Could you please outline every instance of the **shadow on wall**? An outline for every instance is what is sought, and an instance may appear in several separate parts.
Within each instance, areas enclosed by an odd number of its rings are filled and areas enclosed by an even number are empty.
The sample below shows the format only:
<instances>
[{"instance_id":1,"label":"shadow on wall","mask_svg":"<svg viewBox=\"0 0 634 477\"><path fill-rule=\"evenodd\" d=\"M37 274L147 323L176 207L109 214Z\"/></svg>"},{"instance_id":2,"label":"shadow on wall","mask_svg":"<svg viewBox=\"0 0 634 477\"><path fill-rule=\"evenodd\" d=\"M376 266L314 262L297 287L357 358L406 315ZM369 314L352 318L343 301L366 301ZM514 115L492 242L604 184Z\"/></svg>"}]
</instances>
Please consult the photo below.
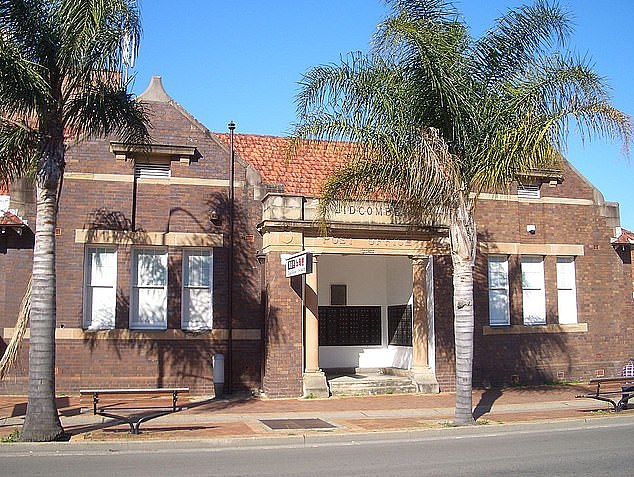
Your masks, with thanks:
<instances>
[{"instance_id":1,"label":"shadow on wall","mask_svg":"<svg viewBox=\"0 0 634 477\"><path fill-rule=\"evenodd\" d=\"M536 384L550 383L569 379L572 369L569 342L576 339L574 334L558 333L530 333L487 335L483 334L484 327L489 325L488 258L486 254L479 252L474 269L475 322L474 339L474 384L485 386ZM523 308L522 277L519 256L511 255L508 259L508 277L511 325L523 325ZM547 323L555 323L559 320L556 305L549 304L546 314ZM547 299L553 299L549 294L554 282L549 278L550 269L545 269L545 276ZM495 241L484 232L480 232L479 242Z\"/></svg>"}]
</instances>

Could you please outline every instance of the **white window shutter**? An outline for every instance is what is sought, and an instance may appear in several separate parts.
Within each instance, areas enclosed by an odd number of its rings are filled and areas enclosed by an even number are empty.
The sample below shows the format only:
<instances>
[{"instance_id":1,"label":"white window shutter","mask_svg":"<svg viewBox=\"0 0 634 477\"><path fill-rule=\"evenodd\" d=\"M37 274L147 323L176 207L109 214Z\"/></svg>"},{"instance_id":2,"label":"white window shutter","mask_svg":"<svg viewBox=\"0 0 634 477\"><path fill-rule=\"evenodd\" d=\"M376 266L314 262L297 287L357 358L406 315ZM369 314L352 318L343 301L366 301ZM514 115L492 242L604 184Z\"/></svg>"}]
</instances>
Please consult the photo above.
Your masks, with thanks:
<instances>
[{"instance_id":1,"label":"white window shutter","mask_svg":"<svg viewBox=\"0 0 634 477\"><path fill-rule=\"evenodd\" d=\"M213 314L213 255L211 250L194 250L186 250L183 255L183 277L182 300L182 321L181 325L183 329L192 331L210 329L212 328Z\"/></svg>"},{"instance_id":2,"label":"white window shutter","mask_svg":"<svg viewBox=\"0 0 634 477\"><path fill-rule=\"evenodd\" d=\"M167 329L167 251L160 249L136 249L133 254L134 279L130 312L130 327L140 329Z\"/></svg>"},{"instance_id":3,"label":"white window shutter","mask_svg":"<svg viewBox=\"0 0 634 477\"><path fill-rule=\"evenodd\" d=\"M505 256L489 255L488 260L489 303L489 323L491 326L510 325L509 291L508 278L508 258Z\"/></svg>"},{"instance_id":4,"label":"white window shutter","mask_svg":"<svg viewBox=\"0 0 634 477\"><path fill-rule=\"evenodd\" d=\"M111 329L115 327L116 298L117 270L117 257L116 250L99 247L91 247L86 249L85 262L84 299L84 327L88 329Z\"/></svg>"},{"instance_id":5,"label":"white window shutter","mask_svg":"<svg viewBox=\"0 0 634 477\"><path fill-rule=\"evenodd\" d=\"M557 257L557 276L558 298L558 315L560 324L572 324L577 323L576 283L575 264L574 257Z\"/></svg>"},{"instance_id":6,"label":"white window shutter","mask_svg":"<svg viewBox=\"0 0 634 477\"><path fill-rule=\"evenodd\" d=\"M521 256L521 263L522 286L523 296L523 306L524 324L529 325L542 324L546 324L546 308L545 297L544 274L544 261L542 256Z\"/></svg>"}]
</instances>

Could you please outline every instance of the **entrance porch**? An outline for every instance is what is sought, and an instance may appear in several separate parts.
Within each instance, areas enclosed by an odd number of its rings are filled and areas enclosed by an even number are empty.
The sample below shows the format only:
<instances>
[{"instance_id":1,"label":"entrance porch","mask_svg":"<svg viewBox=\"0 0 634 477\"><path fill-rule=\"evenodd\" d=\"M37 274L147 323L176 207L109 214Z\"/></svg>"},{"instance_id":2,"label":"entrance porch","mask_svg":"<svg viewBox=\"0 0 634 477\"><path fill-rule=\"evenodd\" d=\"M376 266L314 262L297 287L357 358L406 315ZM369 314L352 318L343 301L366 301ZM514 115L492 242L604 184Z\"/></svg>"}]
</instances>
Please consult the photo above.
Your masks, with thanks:
<instances>
[{"instance_id":1,"label":"entrance porch","mask_svg":"<svg viewBox=\"0 0 634 477\"><path fill-rule=\"evenodd\" d=\"M305 346L304 395L325 397L331 394L378 394L400 392L438 392L438 384L434 374L435 361L433 323L433 271L431 261L426 257L409 258L405 256L321 254L313 257L313 273L306 276L305 324Z\"/></svg>"}]
</instances>

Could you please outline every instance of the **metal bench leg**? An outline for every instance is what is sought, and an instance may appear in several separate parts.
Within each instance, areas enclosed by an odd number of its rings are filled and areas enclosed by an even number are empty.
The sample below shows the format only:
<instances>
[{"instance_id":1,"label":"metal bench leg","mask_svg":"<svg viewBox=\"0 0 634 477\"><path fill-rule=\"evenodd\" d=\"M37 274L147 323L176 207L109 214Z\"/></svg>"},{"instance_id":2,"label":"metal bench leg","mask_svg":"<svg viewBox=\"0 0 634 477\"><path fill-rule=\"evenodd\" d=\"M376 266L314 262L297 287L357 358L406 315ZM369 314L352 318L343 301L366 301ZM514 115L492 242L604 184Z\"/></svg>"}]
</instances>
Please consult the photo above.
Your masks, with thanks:
<instances>
[{"instance_id":1,"label":"metal bench leg","mask_svg":"<svg viewBox=\"0 0 634 477\"><path fill-rule=\"evenodd\" d=\"M596 395L591 395L593 396L587 396L587 397L599 400L605 402L610 403L613 407L614 411L618 411L618 405L616 401L605 397Z\"/></svg>"},{"instance_id":2,"label":"metal bench leg","mask_svg":"<svg viewBox=\"0 0 634 477\"><path fill-rule=\"evenodd\" d=\"M97 393L93 393L93 414L96 415L97 415L98 405L99 398L99 394Z\"/></svg>"},{"instance_id":3,"label":"metal bench leg","mask_svg":"<svg viewBox=\"0 0 634 477\"><path fill-rule=\"evenodd\" d=\"M628 401L632 396L633 395L629 393L633 391L634 391L634 386L625 386L621 388L623 392L622 396L617 405L617 409L620 410L624 410L628 409Z\"/></svg>"}]
</instances>

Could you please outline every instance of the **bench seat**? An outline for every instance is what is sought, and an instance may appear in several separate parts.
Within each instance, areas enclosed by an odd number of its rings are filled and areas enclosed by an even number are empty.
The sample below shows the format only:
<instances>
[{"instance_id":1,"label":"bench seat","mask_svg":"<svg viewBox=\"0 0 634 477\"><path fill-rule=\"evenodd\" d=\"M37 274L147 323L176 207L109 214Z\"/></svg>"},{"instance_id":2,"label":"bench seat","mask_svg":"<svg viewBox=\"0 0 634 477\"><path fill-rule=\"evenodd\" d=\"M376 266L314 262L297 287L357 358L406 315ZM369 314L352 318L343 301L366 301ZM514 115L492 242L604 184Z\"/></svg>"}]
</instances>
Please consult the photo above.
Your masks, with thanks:
<instances>
[{"instance_id":1,"label":"bench seat","mask_svg":"<svg viewBox=\"0 0 634 477\"><path fill-rule=\"evenodd\" d=\"M617 412L628 408L628 399L634 398L634 377L628 376L622 376L620 377L596 378L590 380L589 384L597 387L595 391L576 396L578 398L588 398L610 403Z\"/></svg>"},{"instance_id":2,"label":"bench seat","mask_svg":"<svg viewBox=\"0 0 634 477\"><path fill-rule=\"evenodd\" d=\"M91 396L94 415L99 415L128 423L132 434L138 434L141 424L155 418L179 411L184 407L177 405L179 395L189 393L189 388L180 387L178 388L118 388L108 389L80 389L80 397ZM163 402L156 406L156 399L171 396L171 403Z\"/></svg>"}]
</instances>

